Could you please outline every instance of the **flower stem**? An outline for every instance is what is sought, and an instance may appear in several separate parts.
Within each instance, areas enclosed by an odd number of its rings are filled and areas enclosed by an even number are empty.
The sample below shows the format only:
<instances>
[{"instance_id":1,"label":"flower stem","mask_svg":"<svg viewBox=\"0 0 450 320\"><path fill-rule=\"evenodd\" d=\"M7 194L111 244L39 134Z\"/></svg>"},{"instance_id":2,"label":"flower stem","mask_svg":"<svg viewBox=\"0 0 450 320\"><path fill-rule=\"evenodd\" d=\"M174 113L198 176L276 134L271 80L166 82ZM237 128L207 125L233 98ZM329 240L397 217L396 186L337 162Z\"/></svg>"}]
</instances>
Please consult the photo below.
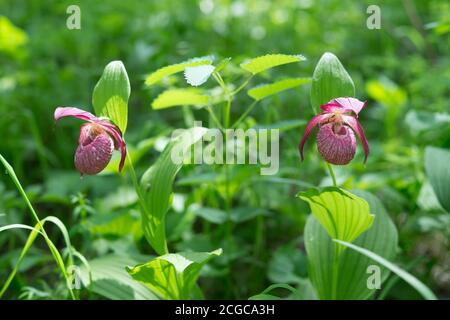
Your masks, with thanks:
<instances>
[{"instance_id":1,"label":"flower stem","mask_svg":"<svg viewBox=\"0 0 450 320\"><path fill-rule=\"evenodd\" d=\"M331 177L333 184L334 187L337 187L337 184L334 172L332 167L328 162L326 163Z\"/></svg>"}]
</instances>

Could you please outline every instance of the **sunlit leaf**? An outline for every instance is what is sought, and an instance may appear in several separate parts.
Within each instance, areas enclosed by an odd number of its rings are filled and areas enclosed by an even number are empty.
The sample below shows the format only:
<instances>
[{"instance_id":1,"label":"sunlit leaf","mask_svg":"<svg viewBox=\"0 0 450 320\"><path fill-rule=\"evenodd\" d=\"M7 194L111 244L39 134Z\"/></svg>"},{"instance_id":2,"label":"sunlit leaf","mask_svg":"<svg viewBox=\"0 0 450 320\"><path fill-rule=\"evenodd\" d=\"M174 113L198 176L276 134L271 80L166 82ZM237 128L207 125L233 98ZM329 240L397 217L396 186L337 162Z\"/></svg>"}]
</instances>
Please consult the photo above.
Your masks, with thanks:
<instances>
[{"instance_id":1,"label":"sunlit leaf","mask_svg":"<svg viewBox=\"0 0 450 320\"><path fill-rule=\"evenodd\" d=\"M153 109L162 109L176 106L191 105L203 106L208 104L209 98L208 96L203 94L197 89L190 88L192 89L170 89L163 92L153 101L152 106Z\"/></svg>"},{"instance_id":2,"label":"sunlit leaf","mask_svg":"<svg viewBox=\"0 0 450 320\"><path fill-rule=\"evenodd\" d=\"M302 61L306 60L305 56L299 55L272 54L268 54L263 56L257 57L245 62L241 63L240 67L253 74L259 73L271 68L282 65L290 63Z\"/></svg>"},{"instance_id":3,"label":"sunlit leaf","mask_svg":"<svg viewBox=\"0 0 450 320\"><path fill-rule=\"evenodd\" d=\"M121 61L112 61L106 66L100 79L94 89L92 100L93 105L97 116L106 116L115 124L116 124L124 134L127 126L128 108L128 101L131 89L127 73L125 67Z\"/></svg>"},{"instance_id":4,"label":"sunlit leaf","mask_svg":"<svg viewBox=\"0 0 450 320\"><path fill-rule=\"evenodd\" d=\"M427 176L442 207L448 212L450 212L450 152L449 150L428 146L425 151L425 167Z\"/></svg>"},{"instance_id":5,"label":"sunlit leaf","mask_svg":"<svg viewBox=\"0 0 450 320\"><path fill-rule=\"evenodd\" d=\"M249 96L256 100L261 100L267 97L289 89L311 82L311 78L293 78L289 79L285 79L269 84L262 85L251 89L247 91Z\"/></svg>"},{"instance_id":6,"label":"sunlit leaf","mask_svg":"<svg viewBox=\"0 0 450 320\"><path fill-rule=\"evenodd\" d=\"M14 25L8 18L4 16L0 16L0 51L7 51L5 52L13 53L25 44L28 40L27 34L22 30Z\"/></svg>"},{"instance_id":7,"label":"sunlit leaf","mask_svg":"<svg viewBox=\"0 0 450 320\"><path fill-rule=\"evenodd\" d=\"M186 252L171 254L167 254L156 258L147 263L127 268L128 273L137 281L143 284L160 297L164 299L190 299L195 298L194 293L196 289L195 285L201 269L208 261L214 257L222 254L222 250L218 249L211 252Z\"/></svg>"},{"instance_id":8,"label":"sunlit leaf","mask_svg":"<svg viewBox=\"0 0 450 320\"><path fill-rule=\"evenodd\" d=\"M338 239L350 242L354 240L371 226L374 218L370 211L367 201L345 190L334 187L327 187L320 191L316 189L311 189L305 192L300 192L299 197L309 203L312 213L315 217L327 231L330 237L334 239Z\"/></svg>"},{"instance_id":9,"label":"sunlit leaf","mask_svg":"<svg viewBox=\"0 0 450 320\"><path fill-rule=\"evenodd\" d=\"M319 109L320 105L324 104L337 97L353 97L355 94L355 88L351 78L339 60L334 54L328 52L323 54L321 58L317 64L313 74L313 76L310 93L311 104L316 111Z\"/></svg>"},{"instance_id":10,"label":"sunlit leaf","mask_svg":"<svg viewBox=\"0 0 450 320\"><path fill-rule=\"evenodd\" d=\"M192 85L193 86L199 86L206 82L211 75L215 69L215 67L211 65L200 65L202 66L188 67L186 68L184 72L184 76L188 84Z\"/></svg>"},{"instance_id":11,"label":"sunlit leaf","mask_svg":"<svg viewBox=\"0 0 450 320\"><path fill-rule=\"evenodd\" d=\"M204 65L210 65L213 61L212 57L203 57L201 58L195 58L184 62L163 67L150 74L145 80L145 84L149 86L154 84L158 82L165 77L176 73L184 71L188 67L192 67Z\"/></svg>"},{"instance_id":12,"label":"sunlit leaf","mask_svg":"<svg viewBox=\"0 0 450 320\"><path fill-rule=\"evenodd\" d=\"M113 254L109 254L89 261L92 283L90 284L88 269L84 266L80 268L81 273L80 274L82 283L91 291L103 297L114 300L157 300L158 298L147 288L143 285L133 280L131 276L126 272L125 267L128 265L132 265L138 263L137 259L127 256Z\"/></svg>"},{"instance_id":13,"label":"sunlit leaf","mask_svg":"<svg viewBox=\"0 0 450 320\"><path fill-rule=\"evenodd\" d=\"M333 276L333 259L336 253L336 246L326 231L315 218L312 214L308 219L305 228L304 235L308 261L308 271L309 277L321 299L331 299L333 296L332 288ZM372 260L351 250L344 250L340 256L340 261L338 274L337 289L334 299L367 299L374 294L377 290L368 288L367 283L369 275L367 272L369 266L374 265L380 268L380 285L386 280L389 275L389 270L380 265L376 265ZM365 247L387 259L394 259L396 254L398 243L398 235L394 224L386 212L382 204L376 197L369 193L358 191L353 191L359 196L364 198L369 204L370 210L375 216L373 225L353 242L356 244Z\"/></svg>"}]
</instances>

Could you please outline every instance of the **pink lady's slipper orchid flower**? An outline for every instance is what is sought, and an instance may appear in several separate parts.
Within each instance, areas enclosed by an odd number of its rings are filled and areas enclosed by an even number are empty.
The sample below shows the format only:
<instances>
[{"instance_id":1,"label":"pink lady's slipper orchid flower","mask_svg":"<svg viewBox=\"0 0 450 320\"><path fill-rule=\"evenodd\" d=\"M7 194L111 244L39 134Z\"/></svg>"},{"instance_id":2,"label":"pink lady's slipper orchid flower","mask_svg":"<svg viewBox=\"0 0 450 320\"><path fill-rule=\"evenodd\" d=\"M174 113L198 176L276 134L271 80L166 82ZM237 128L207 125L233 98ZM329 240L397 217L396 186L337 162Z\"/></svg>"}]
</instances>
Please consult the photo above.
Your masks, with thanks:
<instances>
[{"instance_id":1,"label":"pink lady's slipper orchid flower","mask_svg":"<svg viewBox=\"0 0 450 320\"><path fill-rule=\"evenodd\" d=\"M68 116L73 117L87 121L88 123L82 125L80 129L80 135L78 141L78 147L75 154L74 160L75 166L82 175L94 175L102 171L111 160L112 154L115 149L121 151L121 160L119 166L119 171L121 171L124 165L126 154L126 145L119 128L107 120L102 118L98 118L89 112L73 107L59 107L55 109L54 117L55 121Z\"/></svg>"},{"instance_id":2,"label":"pink lady's slipper orchid flower","mask_svg":"<svg viewBox=\"0 0 450 320\"><path fill-rule=\"evenodd\" d=\"M344 165L348 163L353 159L356 149L356 141L354 133L355 132L362 144L365 156L364 163L366 162L369 152L369 147L362 127L358 120L358 114L364 107L366 103L354 98L344 97L336 98L325 104L320 107L323 112L313 117L307 125L302 139L300 143L299 148L302 162L303 160L303 148L305 143L313 128L317 125L319 126L319 131L317 135L317 147L319 152L326 161L332 164L339 165Z\"/></svg>"}]
</instances>

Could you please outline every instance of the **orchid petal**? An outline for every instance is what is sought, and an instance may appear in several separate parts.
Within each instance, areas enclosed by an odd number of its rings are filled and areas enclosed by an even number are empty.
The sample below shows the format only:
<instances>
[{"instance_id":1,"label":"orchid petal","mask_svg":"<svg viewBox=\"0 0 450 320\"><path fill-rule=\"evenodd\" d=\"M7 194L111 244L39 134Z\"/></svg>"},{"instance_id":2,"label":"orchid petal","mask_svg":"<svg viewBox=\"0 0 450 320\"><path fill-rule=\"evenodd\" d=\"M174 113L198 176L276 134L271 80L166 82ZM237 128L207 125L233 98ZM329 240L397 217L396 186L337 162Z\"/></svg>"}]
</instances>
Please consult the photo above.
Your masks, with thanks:
<instances>
[{"instance_id":1,"label":"orchid petal","mask_svg":"<svg viewBox=\"0 0 450 320\"><path fill-rule=\"evenodd\" d=\"M366 163L368 155L369 155L369 146L367 141L365 135L363 128L359 122L355 117L347 115L343 115L343 119L347 125L348 124L355 132L362 144L365 156L364 159L364 163Z\"/></svg>"},{"instance_id":2,"label":"orchid petal","mask_svg":"<svg viewBox=\"0 0 450 320\"><path fill-rule=\"evenodd\" d=\"M113 124L107 121L99 121L98 124L99 124L111 135L115 142L115 147L116 149L120 149L121 154L121 158L119 166L119 172L122 171L125 162L126 156L126 144L122 136L122 134L119 128Z\"/></svg>"},{"instance_id":3,"label":"orchid petal","mask_svg":"<svg viewBox=\"0 0 450 320\"><path fill-rule=\"evenodd\" d=\"M349 111L353 111L357 116L361 110L365 107L366 103L359 100L355 98L349 97L339 97L341 98L336 98L330 101L328 104L334 104L338 105L342 108L346 109Z\"/></svg>"},{"instance_id":4,"label":"orchid petal","mask_svg":"<svg viewBox=\"0 0 450 320\"><path fill-rule=\"evenodd\" d=\"M303 136L299 145L299 149L302 162L304 158L303 153L303 148L305 143L313 128L317 125L321 123L329 117L331 116L329 115L331 114L323 113L313 117L308 123L305 129L305 131Z\"/></svg>"},{"instance_id":5,"label":"orchid petal","mask_svg":"<svg viewBox=\"0 0 450 320\"><path fill-rule=\"evenodd\" d=\"M54 113L54 118L57 122L60 118L69 116L88 121L97 121L98 119L97 117L90 113L81 109L73 107L57 107Z\"/></svg>"}]
</instances>

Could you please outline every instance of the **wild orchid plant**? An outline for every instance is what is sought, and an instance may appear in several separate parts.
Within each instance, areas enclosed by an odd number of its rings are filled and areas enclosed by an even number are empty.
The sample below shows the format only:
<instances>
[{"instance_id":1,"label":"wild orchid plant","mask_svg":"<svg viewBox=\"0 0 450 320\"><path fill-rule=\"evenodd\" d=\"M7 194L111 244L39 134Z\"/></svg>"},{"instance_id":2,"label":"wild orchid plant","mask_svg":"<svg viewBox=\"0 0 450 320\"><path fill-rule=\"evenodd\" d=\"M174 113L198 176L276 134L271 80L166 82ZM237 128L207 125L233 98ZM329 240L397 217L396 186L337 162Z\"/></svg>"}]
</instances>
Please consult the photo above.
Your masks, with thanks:
<instances>
[{"instance_id":1,"label":"wild orchid plant","mask_svg":"<svg viewBox=\"0 0 450 320\"><path fill-rule=\"evenodd\" d=\"M212 93L196 89L168 89L158 96L152 104L154 110L183 105L202 105L209 113L211 121L221 130L238 127L260 101L273 95L311 82L311 102L314 112L319 106L322 112L314 116L306 126L299 148L302 161L305 144L314 127L318 126L317 143L318 151L327 163L333 182L334 187L314 188L299 193L299 197L308 203L312 213L305 224L304 238L308 259L309 279L297 284L299 288L293 288L287 284L280 286L293 291L293 297L302 297L326 299L369 299L378 288L375 280L375 289L369 285L367 270L372 267L379 271L378 286L387 278L390 270L407 281L427 298L434 298L433 294L420 282L388 261L395 257L398 238L396 229L379 200L369 193L356 190L351 192L337 186L337 182L331 165L346 165L354 158L356 151L356 135L362 143L365 164L369 153L369 146L358 116L366 104L355 98L355 90L352 80L338 59L333 54L325 53L317 65L312 78L289 78L249 89L246 93L254 100L247 109L235 122L231 123L230 111L233 97L246 87L256 75L274 67L306 60L303 56L278 54L261 56L242 63L241 68L247 75L241 85L233 87L226 83L221 74L231 59L225 59L214 66L212 57L200 58L162 68L149 75L146 80L147 85L152 86L164 78L184 71L187 82L194 86L200 86L211 77L216 81L223 93L217 100L211 99ZM100 173L110 162L114 150L120 150L121 157L118 168L119 173L124 169L126 161L138 199L143 233L157 256L146 263L126 268L131 277L144 285L160 298L169 299L181 299L202 298L202 294L196 283L201 269L210 259L222 254L221 249L210 252L187 252L169 253L165 228L165 216L172 202L172 185L182 165L171 162L170 153L176 148L190 149L205 133L205 128L195 127L184 133L195 137L188 144L181 138L174 139L166 147L156 162L138 180L124 137L127 124L128 102L130 86L125 68L119 60L109 63L94 90L93 104L96 115L74 107L57 107L54 114L55 122L64 117L73 117L86 121L81 127L74 158L75 166L82 175L94 175ZM66 269L61 257L45 233L42 220L37 217L25 193L22 192L38 222L36 232L42 231L63 274L67 278ZM230 188L229 167L224 164L225 180L225 210L229 215L233 198ZM228 240L233 242L232 229L232 216L223 221L228 223ZM214 105L223 105L221 117L216 114ZM0 294L5 291L14 276L14 271ZM68 286L72 297L77 297ZM270 295L264 290L265 299ZM2 162L7 166L6 160L1 157Z\"/></svg>"}]
</instances>

